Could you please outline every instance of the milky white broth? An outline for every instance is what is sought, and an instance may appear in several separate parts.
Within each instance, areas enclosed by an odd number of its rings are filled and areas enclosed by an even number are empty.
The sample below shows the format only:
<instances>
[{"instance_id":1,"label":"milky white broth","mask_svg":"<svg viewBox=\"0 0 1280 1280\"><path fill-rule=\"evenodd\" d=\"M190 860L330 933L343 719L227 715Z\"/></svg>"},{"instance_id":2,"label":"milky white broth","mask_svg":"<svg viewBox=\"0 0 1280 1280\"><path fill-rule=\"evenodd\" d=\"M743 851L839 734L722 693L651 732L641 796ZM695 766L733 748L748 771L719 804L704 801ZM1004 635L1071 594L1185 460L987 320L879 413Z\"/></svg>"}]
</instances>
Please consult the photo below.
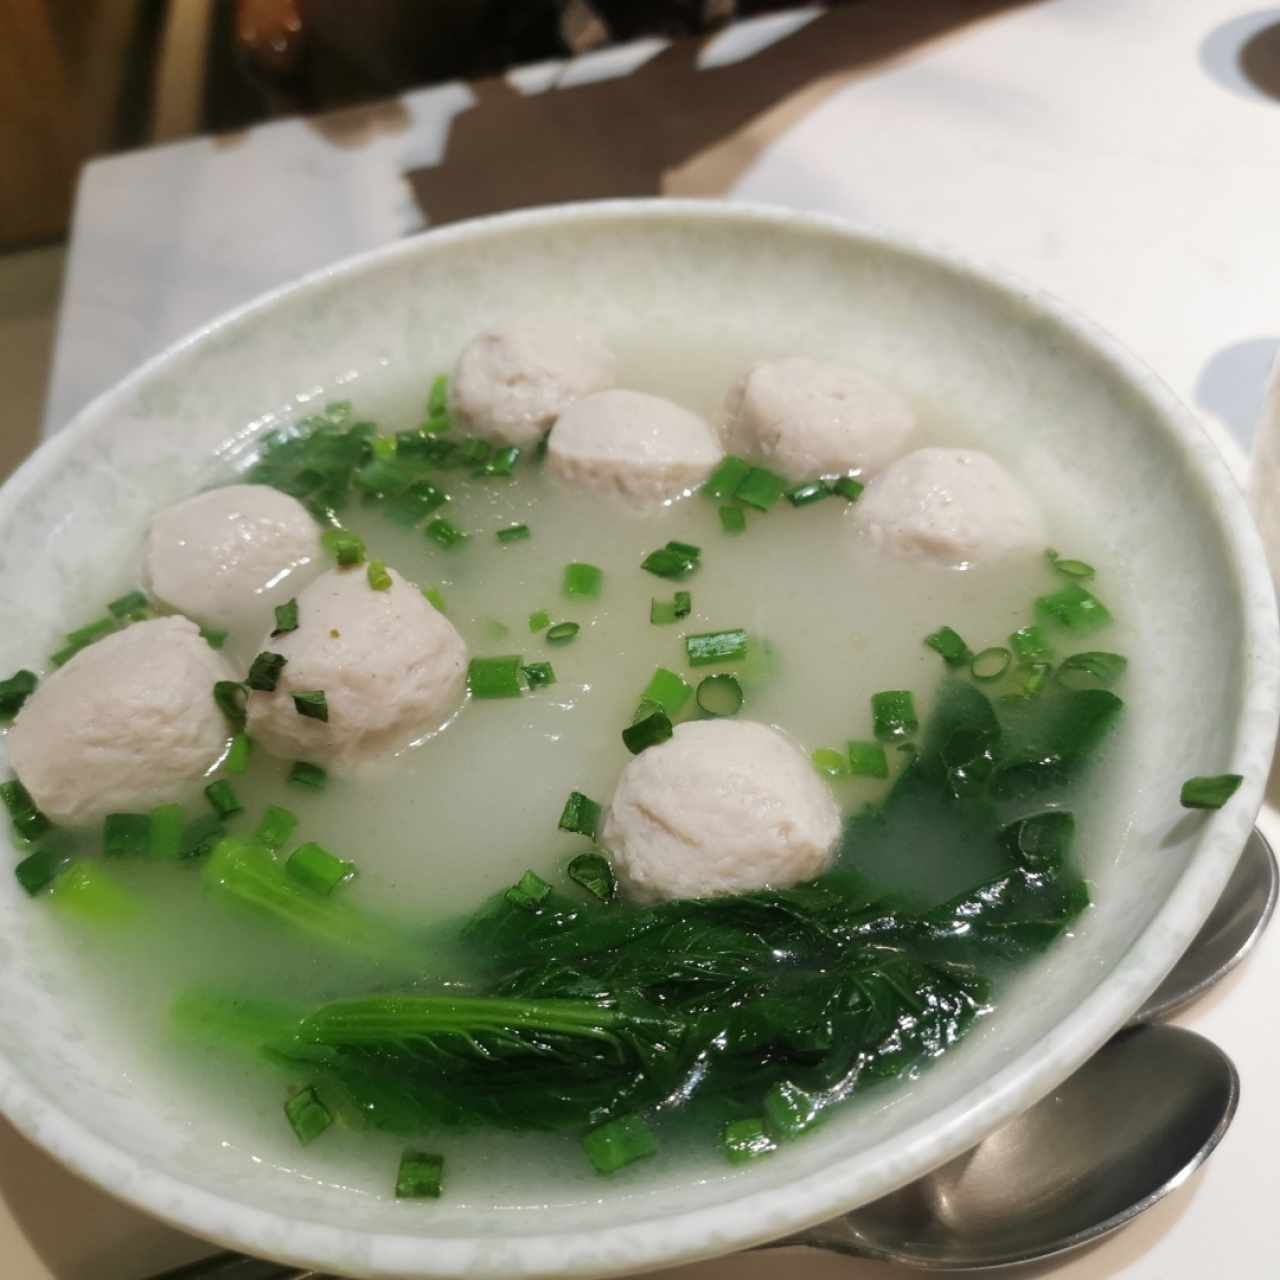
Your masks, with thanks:
<instances>
[{"instance_id":1,"label":"milky white broth","mask_svg":"<svg viewBox=\"0 0 1280 1280\"><path fill-rule=\"evenodd\" d=\"M755 654L739 672L747 695L742 715L779 725L809 750L872 736L868 696L881 689L912 689L923 724L943 667L922 638L945 622L976 648L1007 643L1008 633L1032 620L1031 599L1063 585L1039 555L959 572L879 554L853 537L851 508L838 496L798 510L783 501L767 516L750 511L745 535L722 534L715 502L695 496L643 515L590 493L566 489L522 458L511 480L465 481L466 471L443 471L439 482L454 498L442 514L472 536L449 551L353 499L343 515L376 556L422 586L438 588L473 657L514 653L553 664L558 682L517 699L470 702L443 731L380 770L331 781L323 795L284 783L288 764L257 754L248 775L231 780L247 811L231 829L248 835L268 802L285 805L301 818L293 843L312 839L358 865L360 877L340 890L350 901L424 927L472 909L530 867L557 884L566 859L587 845L555 826L566 796L575 788L605 803L629 755L619 736L656 666L668 666L693 682L719 668L688 669L682 640L687 633L742 626ZM83 959L83 980L101 993L102 1027L131 1067L131 1087L185 1095L191 1108L226 1117L219 1150L192 1149L192 1160L255 1161L380 1198L390 1195L403 1138L333 1126L310 1147L300 1148L281 1111L288 1076L256 1061L174 1040L168 1013L176 996L195 987L303 1003L365 991L391 977L205 897L197 867L114 860L110 871L147 902L147 920L123 936L68 923L60 935ZM446 1200L424 1208L439 1224L468 1205L522 1206L588 1203L606 1192L572 1135L485 1132L431 1134L416 1144L447 1156ZM1104 535L1082 495L1062 494L1051 474L1026 473L983 423L950 421L938 408L917 404L923 420L912 444L983 447L1011 468L1044 507L1052 545L1100 565L1097 589L1117 618L1107 632L1060 646L1134 653L1126 623L1124 566L1106 561ZM714 352L703 362L634 352L623 368L628 384L674 398L714 420L730 377L755 354ZM932 902L975 884L993 869L942 863L923 848L865 868L881 885ZM1127 772L1123 730L1107 745L1108 764L1090 772L1076 847L1086 873L1115 855L1090 848L1096 812L1117 800ZM660 1162L703 1180L750 1175L725 1163L711 1133L664 1132ZM314 401L352 396L356 418L375 417L384 432L415 426L429 378L362 401L359 384ZM683 583L642 572L640 560L670 538L702 546L702 567ZM605 570L599 600L566 600L560 577L570 561L587 561ZM650 598L669 599L677 587L692 592L693 614L672 626L649 625ZM528 615L540 609L583 628L568 645L555 646L528 629ZM846 814L883 794L885 783L847 779L833 785ZM247 665L263 637L241 635L227 645L234 666ZM503 546L494 531L516 521L529 524L532 538ZM615 1178L612 1187L649 1177L660 1161L647 1161ZM430 964L446 977L454 956L442 942Z\"/></svg>"}]
</instances>

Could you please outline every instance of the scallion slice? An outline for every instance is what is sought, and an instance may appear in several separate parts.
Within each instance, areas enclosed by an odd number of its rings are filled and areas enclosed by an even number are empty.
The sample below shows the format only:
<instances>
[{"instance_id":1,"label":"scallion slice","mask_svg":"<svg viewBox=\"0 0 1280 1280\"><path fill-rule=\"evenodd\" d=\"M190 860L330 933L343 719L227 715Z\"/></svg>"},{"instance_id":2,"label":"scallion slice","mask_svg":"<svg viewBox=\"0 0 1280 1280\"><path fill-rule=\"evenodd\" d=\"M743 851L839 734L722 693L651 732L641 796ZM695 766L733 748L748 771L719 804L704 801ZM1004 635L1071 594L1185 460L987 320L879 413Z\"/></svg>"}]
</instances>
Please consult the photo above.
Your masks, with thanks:
<instances>
[{"instance_id":1,"label":"scallion slice","mask_svg":"<svg viewBox=\"0 0 1280 1280\"><path fill-rule=\"evenodd\" d=\"M481 699L520 697L523 691L520 683L521 659L518 655L506 655L496 657L471 659L468 670L468 686L474 698Z\"/></svg>"},{"instance_id":2,"label":"scallion slice","mask_svg":"<svg viewBox=\"0 0 1280 1280\"><path fill-rule=\"evenodd\" d=\"M728 455L715 469L704 484L701 491L706 496L717 499L730 499L751 470L751 464L739 457Z\"/></svg>"},{"instance_id":3,"label":"scallion slice","mask_svg":"<svg viewBox=\"0 0 1280 1280\"><path fill-rule=\"evenodd\" d=\"M856 502L864 491L866 485L851 475L847 475L839 478L833 482L832 487L833 492L843 497L849 502Z\"/></svg>"},{"instance_id":4,"label":"scallion slice","mask_svg":"<svg viewBox=\"0 0 1280 1280\"><path fill-rule=\"evenodd\" d=\"M446 613L445 601L441 592L435 588L425 588L422 593L425 599L440 613Z\"/></svg>"},{"instance_id":5,"label":"scallion slice","mask_svg":"<svg viewBox=\"0 0 1280 1280\"><path fill-rule=\"evenodd\" d=\"M246 723L246 708L247 690L245 685L235 681L217 681L213 687L213 698L233 729L242 732Z\"/></svg>"},{"instance_id":6,"label":"scallion slice","mask_svg":"<svg viewBox=\"0 0 1280 1280\"><path fill-rule=\"evenodd\" d=\"M232 741L223 762L223 766L229 774L242 775L247 771L252 749L252 741L245 733L238 733L233 736Z\"/></svg>"},{"instance_id":7,"label":"scallion slice","mask_svg":"<svg viewBox=\"0 0 1280 1280\"><path fill-rule=\"evenodd\" d=\"M671 579L682 579L686 577L698 567L698 559L687 555L669 545L652 552L644 558L641 565L643 569L660 577Z\"/></svg>"},{"instance_id":8,"label":"scallion slice","mask_svg":"<svg viewBox=\"0 0 1280 1280\"><path fill-rule=\"evenodd\" d=\"M450 500L448 494L427 480L418 480L408 485L401 493L388 496L383 502L383 509L388 518L402 527L412 527L420 520L438 509Z\"/></svg>"},{"instance_id":9,"label":"scallion slice","mask_svg":"<svg viewBox=\"0 0 1280 1280\"><path fill-rule=\"evenodd\" d=\"M742 507L734 505L724 505L719 508L718 513L722 530L725 534L736 535L746 530L746 516Z\"/></svg>"},{"instance_id":10,"label":"scallion slice","mask_svg":"<svg viewBox=\"0 0 1280 1280\"><path fill-rule=\"evenodd\" d=\"M204 626L200 628L200 635L212 649L221 651L224 647L229 634L226 630L213 629Z\"/></svg>"},{"instance_id":11,"label":"scallion slice","mask_svg":"<svg viewBox=\"0 0 1280 1280\"><path fill-rule=\"evenodd\" d=\"M356 876L356 868L353 863L337 857L315 842L307 842L297 847L285 862L285 869L287 874L316 893L327 896L340 884Z\"/></svg>"},{"instance_id":12,"label":"scallion slice","mask_svg":"<svg viewBox=\"0 0 1280 1280\"><path fill-rule=\"evenodd\" d=\"M288 661L283 655L263 650L253 659L245 682L249 689L266 692L273 692L277 687L281 671Z\"/></svg>"},{"instance_id":13,"label":"scallion slice","mask_svg":"<svg viewBox=\"0 0 1280 1280\"><path fill-rule=\"evenodd\" d=\"M448 375L440 374L432 381L427 403L427 416L428 420L448 417Z\"/></svg>"},{"instance_id":14,"label":"scallion slice","mask_svg":"<svg viewBox=\"0 0 1280 1280\"><path fill-rule=\"evenodd\" d=\"M701 552L701 547L681 541L673 540L666 543L666 549L683 556L688 560L695 563L700 560Z\"/></svg>"},{"instance_id":15,"label":"scallion slice","mask_svg":"<svg viewBox=\"0 0 1280 1280\"><path fill-rule=\"evenodd\" d=\"M326 789L328 777L324 768L313 763L300 760L293 762L287 779L289 783L305 787L314 790L322 791Z\"/></svg>"},{"instance_id":16,"label":"scallion slice","mask_svg":"<svg viewBox=\"0 0 1280 1280\"><path fill-rule=\"evenodd\" d=\"M16 831L25 840L32 841L51 829L52 825L46 816L37 808L33 799L21 781L15 778L0 784L0 799L8 813Z\"/></svg>"},{"instance_id":17,"label":"scallion slice","mask_svg":"<svg viewBox=\"0 0 1280 1280\"><path fill-rule=\"evenodd\" d=\"M68 633L66 637L69 646L74 646L78 648L86 647L97 640L119 629L120 620L112 616L108 616Z\"/></svg>"},{"instance_id":18,"label":"scallion slice","mask_svg":"<svg viewBox=\"0 0 1280 1280\"><path fill-rule=\"evenodd\" d=\"M215 812L220 818L225 819L243 811L243 805L236 795L229 781L221 778L205 787L204 792Z\"/></svg>"},{"instance_id":19,"label":"scallion slice","mask_svg":"<svg viewBox=\"0 0 1280 1280\"><path fill-rule=\"evenodd\" d=\"M148 613L150 609L148 600L145 594L139 590L134 590L108 603L108 610L113 616L119 619L130 619L135 615Z\"/></svg>"},{"instance_id":20,"label":"scallion slice","mask_svg":"<svg viewBox=\"0 0 1280 1280\"><path fill-rule=\"evenodd\" d=\"M743 691L738 681L733 675L726 673L717 673L702 680L697 687L696 700L698 706L705 714L715 717L729 717L737 714L743 703Z\"/></svg>"},{"instance_id":21,"label":"scallion slice","mask_svg":"<svg viewBox=\"0 0 1280 1280\"><path fill-rule=\"evenodd\" d=\"M1099 651L1089 651L1071 655L1062 661L1056 673L1056 679L1066 687L1074 689L1091 688L1113 684L1127 669L1127 660L1123 655Z\"/></svg>"},{"instance_id":22,"label":"scallion slice","mask_svg":"<svg viewBox=\"0 0 1280 1280\"><path fill-rule=\"evenodd\" d=\"M531 538L531 532L527 524L513 524L497 531L496 536L498 541L504 545Z\"/></svg>"},{"instance_id":23,"label":"scallion slice","mask_svg":"<svg viewBox=\"0 0 1280 1280\"><path fill-rule=\"evenodd\" d=\"M642 700L651 703L660 708L672 719L679 714L694 691L691 686L676 673L664 668L658 667L642 694Z\"/></svg>"},{"instance_id":24,"label":"scallion slice","mask_svg":"<svg viewBox=\"0 0 1280 1280\"><path fill-rule=\"evenodd\" d=\"M751 467L733 493L733 497L742 502L761 511L768 511L776 504L786 490L787 485L784 478L764 467Z\"/></svg>"},{"instance_id":25,"label":"scallion slice","mask_svg":"<svg viewBox=\"0 0 1280 1280\"><path fill-rule=\"evenodd\" d=\"M1034 604L1038 615L1072 630L1087 631L1101 627L1111 622L1111 616L1100 600L1083 587L1073 583L1059 591L1037 598Z\"/></svg>"},{"instance_id":26,"label":"scallion slice","mask_svg":"<svg viewBox=\"0 0 1280 1280\"><path fill-rule=\"evenodd\" d=\"M787 491L785 496L794 507L803 507L830 496L832 492L821 480L815 480L795 486Z\"/></svg>"},{"instance_id":27,"label":"scallion slice","mask_svg":"<svg viewBox=\"0 0 1280 1280\"><path fill-rule=\"evenodd\" d=\"M721 1144L725 1154L731 1163L740 1164L752 1160L776 1150L777 1144L766 1131L763 1119L759 1117L751 1117L728 1122L721 1132Z\"/></svg>"},{"instance_id":28,"label":"scallion slice","mask_svg":"<svg viewBox=\"0 0 1280 1280\"><path fill-rule=\"evenodd\" d=\"M847 756L833 749L822 747L814 750L811 755L812 762L817 770L824 775L832 778L845 777L850 774L850 764Z\"/></svg>"},{"instance_id":29,"label":"scallion slice","mask_svg":"<svg viewBox=\"0 0 1280 1280\"><path fill-rule=\"evenodd\" d=\"M661 707L654 706L648 714L623 730L622 734L623 742L631 753L638 755L646 749L671 739L673 731L671 720Z\"/></svg>"},{"instance_id":30,"label":"scallion slice","mask_svg":"<svg viewBox=\"0 0 1280 1280\"><path fill-rule=\"evenodd\" d=\"M520 455L520 449L515 446L508 446L495 450L484 464L477 470L476 475L483 477L506 477L511 475Z\"/></svg>"},{"instance_id":31,"label":"scallion slice","mask_svg":"<svg viewBox=\"0 0 1280 1280\"><path fill-rule=\"evenodd\" d=\"M974 655L970 663L970 673L975 680L983 682L995 681L1004 675L1012 664L1012 654L1009 649L994 646L985 649Z\"/></svg>"},{"instance_id":32,"label":"scallion slice","mask_svg":"<svg viewBox=\"0 0 1280 1280\"><path fill-rule=\"evenodd\" d=\"M443 1188L444 1156L416 1150L406 1150L401 1157L395 1185L395 1197L401 1199L440 1198Z\"/></svg>"},{"instance_id":33,"label":"scallion slice","mask_svg":"<svg viewBox=\"0 0 1280 1280\"><path fill-rule=\"evenodd\" d=\"M195 818L184 827L179 854L179 859L193 859L209 853L213 848L226 834L226 827L218 813L208 813Z\"/></svg>"},{"instance_id":34,"label":"scallion slice","mask_svg":"<svg viewBox=\"0 0 1280 1280\"><path fill-rule=\"evenodd\" d=\"M586 836L594 841L597 834L602 812L601 806L581 792L574 791L569 794L558 823L558 829Z\"/></svg>"},{"instance_id":35,"label":"scallion slice","mask_svg":"<svg viewBox=\"0 0 1280 1280\"><path fill-rule=\"evenodd\" d=\"M576 856L568 863L567 876L575 883L602 902L609 903L615 898L617 890L616 879L608 860L600 851L590 851Z\"/></svg>"},{"instance_id":36,"label":"scallion slice","mask_svg":"<svg viewBox=\"0 0 1280 1280\"><path fill-rule=\"evenodd\" d=\"M587 1133L582 1140L583 1147L592 1165L598 1173L608 1175L616 1172L637 1160L654 1155L658 1150L656 1138L644 1118L637 1114L627 1114L608 1121Z\"/></svg>"},{"instance_id":37,"label":"scallion slice","mask_svg":"<svg viewBox=\"0 0 1280 1280\"><path fill-rule=\"evenodd\" d=\"M18 862L14 869L16 878L21 886L29 895L34 896L53 881L68 863L68 858L53 848L39 848Z\"/></svg>"},{"instance_id":38,"label":"scallion slice","mask_svg":"<svg viewBox=\"0 0 1280 1280\"><path fill-rule=\"evenodd\" d=\"M504 895L507 902L512 905L533 912L538 911L542 903L551 892L551 885L531 870L526 870L517 883L509 888Z\"/></svg>"},{"instance_id":39,"label":"scallion slice","mask_svg":"<svg viewBox=\"0 0 1280 1280\"><path fill-rule=\"evenodd\" d=\"M28 669L21 669L13 675L0 681L0 716L14 716L38 685L38 676Z\"/></svg>"},{"instance_id":40,"label":"scallion slice","mask_svg":"<svg viewBox=\"0 0 1280 1280\"><path fill-rule=\"evenodd\" d=\"M959 634L949 626L945 626L926 637L925 644L941 655L947 666L952 667L961 666L972 660L972 652Z\"/></svg>"},{"instance_id":41,"label":"scallion slice","mask_svg":"<svg viewBox=\"0 0 1280 1280\"><path fill-rule=\"evenodd\" d=\"M1214 810L1221 808L1234 794L1243 780L1242 775L1230 774L1209 776L1198 776L1187 779L1182 785L1180 795L1180 803L1184 808Z\"/></svg>"},{"instance_id":42,"label":"scallion slice","mask_svg":"<svg viewBox=\"0 0 1280 1280\"><path fill-rule=\"evenodd\" d=\"M477 438L470 438L463 441L458 447L457 452L458 456L464 463L468 463L476 467L483 467L488 463L494 454L495 450L493 445L487 441Z\"/></svg>"},{"instance_id":43,"label":"scallion slice","mask_svg":"<svg viewBox=\"0 0 1280 1280\"><path fill-rule=\"evenodd\" d=\"M685 643L688 660L693 667L740 660L746 656L748 651L748 637L744 629L728 629L720 631L687 636Z\"/></svg>"},{"instance_id":44,"label":"scallion slice","mask_svg":"<svg viewBox=\"0 0 1280 1280\"><path fill-rule=\"evenodd\" d=\"M551 664L544 661L535 661L522 666L521 671L530 690L551 685L556 682L555 672Z\"/></svg>"},{"instance_id":45,"label":"scallion slice","mask_svg":"<svg viewBox=\"0 0 1280 1280\"><path fill-rule=\"evenodd\" d=\"M296 691L291 695L297 714L323 722L327 722L329 717L326 694L323 690Z\"/></svg>"},{"instance_id":46,"label":"scallion slice","mask_svg":"<svg viewBox=\"0 0 1280 1280\"><path fill-rule=\"evenodd\" d=\"M1051 565L1056 571L1068 577L1079 579L1086 579L1095 576L1095 569L1085 562L1075 559L1063 559L1056 550L1049 548L1045 554Z\"/></svg>"},{"instance_id":47,"label":"scallion slice","mask_svg":"<svg viewBox=\"0 0 1280 1280\"><path fill-rule=\"evenodd\" d=\"M148 854L150 845L151 821L148 814L136 813L114 813L106 816L103 822L102 837L102 848L105 856L144 856Z\"/></svg>"},{"instance_id":48,"label":"scallion slice","mask_svg":"<svg viewBox=\"0 0 1280 1280\"><path fill-rule=\"evenodd\" d=\"M1035 624L1030 624L1009 635L1009 646L1020 662L1041 662L1051 657L1051 649L1042 628Z\"/></svg>"},{"instance_id":49,"label":"scallion slice","mask_svg":"<svg viewBox=\"0 0 1280 1280\"><path fill-rule=\"evenodd\" d=\"M651 599L650 619L651 625L668 625L689 614L692 608L692 597L688 591L676 591L672 602Z\"/></svg>"},{"instance_id":50,"label":"scallion slice","mask_svg":"<svg viewBox=\"0 0 1280 1280\"><path fill-rule=\"evenodd\" d=\"M585 563L570 563L565 568L563 576L563 593L568 597L597 598L601 593L604 575L602 570L596 566Z\"/></svg>"},{"instance_id":51,"label":"scallion slice","mask_svg":"<svg viewBox=\"0 0 1280 1280\"><path fill-rule=\"evenodd\" d=\"M294 1092L285 1102L284 1109L288 1121L300 1144L306 1146L332 1125L333 1117L311 1085Z\"/></svg>"},{"instance_id":52,"label":"scallion slice","mask_svg":"<svg viewBox=\"0 0 1280 1280\"><path fill-rule=\"evenodd\" d=\"M545 632L545 639L552 644L561 645L569 642L580 632L580 626L577 622L565 621L552 626Z\"/></svg>"},{"instance_id":53,"label":"scallion slice","mask_svg":"<svg viewBox=\"0 0 1280 1280\"><path fill-rule=\"evenodd\" d=\"M298 602L296 598L292 598L283 604L274 607L275 627L271 633L271 638L296 630L299 624Z\"/></svg>"},{"instance_id":54,"label":"scallion slice","mask_svg":"<svg viewBox=\"0 0 1280 1280\"><path fill-rule=\"evenodd\" d=\"M346 529L334 528L325 531L322 535L322 542L326 548L334 557L338 565L346 567L361 564L365 555L365 545L359 536Z\"/></svg>"},{"instance_id":55,"label":"scallion slice","mask_svg":"<svg viewBox=\"0 0 1280 1280\"><path fill-rule=\"evenodd\" d=\"M148 844L147 851L149 858L176 859L181 855L184 829L186 824L184 809L179 803L158 806L152 809L148 816Z\"/></svg>"},{"instance_id":56,"label":"scallion slice","mask_svg":"<svg viewBox=\"0 0 1280 1280\"><path fill-rule=\"evenodd\" d=\"M821 1109L813 1094L791 1081L785 1080L776 1083L766 1092L764 1100L765 1123L770 1134L782 1139L797 1137L811 1127L819 1116Z\"/></svg>"},{"instance_id":57,"label":"scallion slice","mask_svg":"<svg viewBox=\"0 0 1280 1280\"><path fill-rule=\"evenodd\" d=\"M1052 665L1047 662L1032 662L1020 667L1018 674L1018 687L1003 697L1007 700L1016 702L1033 698L1041 691L1052 672Z\"/></svg>"},{"instance_id":58,"label":"scallion slice","mask_svg":"<svg viewBox=\"0 0 1280 1280\"><path fill-rule=\"evenodd\" d=\"M888 778L888 760L884 748L878 742L862 741L850 741L847 745L849 772L854 776L878 778Z\"/></svg>"},{"instance_id":59,"label":"scallion slice","mask_svg":"<svg viewBox=\"0 0 1280 1280\"><path fill-rule=\"evenodd\" d=\"M382 592L388 590L392 587L393 581L384 562L380 560L371 560L367 569L367 579L371 590Z\"/></svg>"},{"instance_id":60,"label":"scallion slice","mask_svg":"<svg viewBox=\"0 0 1280 1280\"><path fill-rule=\"evenodd\" d=\"M287 843L297 825L298 819L291 811L280 806L270 805L265 811L255 832L254 841L272 852L277 852Z\"/></svg>"},{"instance_id":61,"label":"scallion slice","mask_svg":"<svg viewBox=\"0 0 1280 1280\"><path fill-rule=\"evenodd\" d=\"M540 609L530 614L528 624L530 632L535 633L539 632L545 629L550 625L551 617L548 611Z\"/></svg>"},{"instance_id":62,"label":"scallion slice","mask_svg":"<svg viewBox=\"0 0 1280 1280\"><path fill-rule=\"evenodd\" d=\"M871 701L874 735L881 742L893 742L902 741L914 735L918 728L918 724L912 692L904 690L890 690L872 694Z\"/></svg>"},{"instance_id":63,"label":"scallion slice","mask_svg":"<svg viewBox=\"0 0 1280 1280\"><path fill-rule=\"evenodd\" d=\"M465 541L467 535L460 530L449 521L443 518L438 518L429 522L425 528L426 536L445 549L451 549Z\"/></svg>"},{"instance_id":64,"label":"scallion slice","mask_svg":"<svg viewBox=\"0 0 1280 1280\"><path fill-rule=\"evenodd\" d=\"M673 604L674 614L677 619L685 617L691 612L692 606L691 592L679 590L674 593Z\"/></svg>"}]
</instances>

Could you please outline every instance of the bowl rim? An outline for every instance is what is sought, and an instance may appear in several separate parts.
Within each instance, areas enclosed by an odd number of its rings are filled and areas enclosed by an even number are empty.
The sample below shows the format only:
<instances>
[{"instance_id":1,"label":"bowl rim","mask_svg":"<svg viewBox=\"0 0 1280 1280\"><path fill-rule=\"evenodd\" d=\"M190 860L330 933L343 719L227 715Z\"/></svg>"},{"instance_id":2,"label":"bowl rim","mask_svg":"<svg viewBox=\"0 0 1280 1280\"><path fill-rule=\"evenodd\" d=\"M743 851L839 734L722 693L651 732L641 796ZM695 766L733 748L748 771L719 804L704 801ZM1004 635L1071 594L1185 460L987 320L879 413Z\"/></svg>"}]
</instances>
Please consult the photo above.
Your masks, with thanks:
<instances>
[{"instance_id":1,"label":"bowl rim","mask_svg":"<svg viewBox=\"0 0 1280 1280\"><path fill-rule=\"evenodd\" d=\"M1270 571L1243 495L1202 423L1158 376L1108 333L1057 298L971 255L866 223L763 204L649 197L578 202L495 214L435 229L360 253L291 281L225 313L159 352L81 409L65 427L35 450L0 489L0 512L37 486L140 387L190 349L271 311L279 303L434 247L586 220L603 223L695 221L761 225L853 241L940 266L1055 322L1141 395L1185 460L1217 525L1241 602L1244 660L1237 674L1244 713L1237 727L1232 765L1246 777L1231 807L1206 819L1199 846L1166 902L1091 995L1046 1037L996 1069L982 1098L957 1101L893 1137L895 1174L869 1173L877 1147L773 1187L758 1188L707 1207L643 1217L625 1225L505 1236L432 1235L347 1229L281 1214L196 1187L101 1138L64 1112L0 1050L0 1109L31 1140L77 1174L153 1217L222 1245L304 1266L334 1267L367 1277L598 1276L637 1272L720 1255L787 1235L888 1193L967 1149L1060 1083L1119 1029L1174 964L1225 886L1261 804L1280 714L1280 640Z\"/></svg>"}]
</instances>

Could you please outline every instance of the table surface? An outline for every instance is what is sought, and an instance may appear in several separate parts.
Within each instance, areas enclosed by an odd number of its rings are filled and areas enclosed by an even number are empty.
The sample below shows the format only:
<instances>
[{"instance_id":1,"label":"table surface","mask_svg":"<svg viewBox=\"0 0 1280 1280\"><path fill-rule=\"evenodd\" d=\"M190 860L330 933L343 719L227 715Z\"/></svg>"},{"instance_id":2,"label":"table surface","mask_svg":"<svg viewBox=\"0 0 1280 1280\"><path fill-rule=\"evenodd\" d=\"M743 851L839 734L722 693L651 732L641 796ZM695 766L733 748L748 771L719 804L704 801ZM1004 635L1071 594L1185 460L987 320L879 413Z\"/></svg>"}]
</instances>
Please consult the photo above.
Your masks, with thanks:
<instances>
[{"instance_id":1,"label":"table surface","mask_svg":"<svg viewBox=\"0 0 1280 1280\"><path fill-rule=\"evenodd\" d=\"M50 433L134 365L227 309L304 272L442 222L524 204L617 195L701 195L821 210L935 240L1011 270L1066 300L1114 332L1194 406L1242 476L1269 364L1280 347L1280 88L1280 40L1258 35L1280 22L1280 11L1214 0L1043 0L1039 3L874 0L833 11L802 10L747 22L701 44L652 41L522 70L484 85L448 84L326 119L294 120L93 162L81 180L45 425ZM1239 1066L1244 1092L1235 1125L1206 1169L1124 1233L1067 1261L1025 1269L1021 1275L1165 1280L1274 1274L1274 1212L1280 1193L1280 1114L1271 1092L1280 1074L1280 1031L1263 1004L1280 983L1280 945L1270 938L1239 971L1179 1020L1224 1045ZM126 1209L51 1163L0 1120L0 1271L9 1280L133 1280L203 1253L207 1247ZM889 1280L905 1271L791 1252L747 1256L670 1272L684 1280ZM1275 785L1259 825L1280 845L1280 786Z\"/></svg>"}]
</instances>

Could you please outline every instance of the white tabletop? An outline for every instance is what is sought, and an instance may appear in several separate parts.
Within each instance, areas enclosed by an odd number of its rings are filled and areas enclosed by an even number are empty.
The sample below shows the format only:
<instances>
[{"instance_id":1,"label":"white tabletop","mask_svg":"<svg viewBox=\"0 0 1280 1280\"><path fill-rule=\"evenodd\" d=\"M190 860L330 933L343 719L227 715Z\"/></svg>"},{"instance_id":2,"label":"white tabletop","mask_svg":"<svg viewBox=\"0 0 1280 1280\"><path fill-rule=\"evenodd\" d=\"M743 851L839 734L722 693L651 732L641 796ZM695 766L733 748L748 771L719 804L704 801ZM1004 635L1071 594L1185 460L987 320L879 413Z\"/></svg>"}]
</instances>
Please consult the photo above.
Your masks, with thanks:
<instances>
[{"instance_id":1,"label":"white tabletop","mask_svg":"<svg viewBox=\"0 0 1280 1280\"><path fill-rule=\"evenodd\" d=\"M224 310L301 273L437 223L520 204L609 195L668 194L720 196L822 210L940 241L1019 273L1078 307L1118 335L1199 410L1239 470L1258 414L1265 372L1280 343L1280 102L1255 89L1238 65L1239 50L1258 32L1280 22L1280 8L1259 10L1232 0L1051 0L1029 4L874 0L828 12L804 10L742 24L700 47L652 41L515 73L502 83L442 86L323 122L293 121L97 161L86 169L79 192L46 427L51 432L136 363ZM1279 1032L1270 996L1280 985L1280 946L1271 940L1235 975L1180 1020L1220 1042L1240 1068L1244 1095L1235 1125L1204 1172L1124 1233L1077 1257L1022 1274L1159 1280L1280 1274L1272 1222L1280 1196ZM9 1280L133 1280L201 1249L65 1175L0 1123L0 1272ZM881 1266L777 1252L680 1270L682 1280L870 1280L906 1274ZM1261 825L1280 845L1280 810L1268 805Z\"/></svg>"}]
</instances>

